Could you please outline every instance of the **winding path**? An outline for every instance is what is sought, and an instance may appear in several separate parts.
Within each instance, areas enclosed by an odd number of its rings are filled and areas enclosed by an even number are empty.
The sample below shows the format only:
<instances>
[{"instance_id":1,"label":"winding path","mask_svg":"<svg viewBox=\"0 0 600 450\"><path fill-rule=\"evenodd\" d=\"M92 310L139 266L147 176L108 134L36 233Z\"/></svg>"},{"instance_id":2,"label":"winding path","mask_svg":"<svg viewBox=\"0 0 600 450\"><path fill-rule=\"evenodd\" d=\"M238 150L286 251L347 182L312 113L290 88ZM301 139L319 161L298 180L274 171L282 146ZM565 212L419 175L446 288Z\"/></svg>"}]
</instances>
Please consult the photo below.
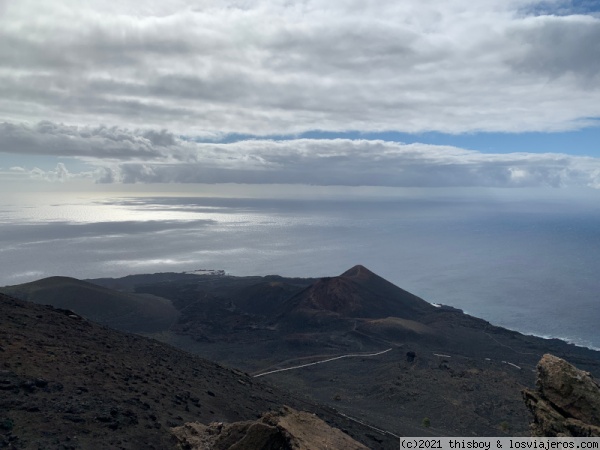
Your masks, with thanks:
<instances>
[{"instance_id":1,"label":"winding path","mask_svg":"<svg viewBox=\"0 0 600 450\"><path fill-rule=\"evenodd\" d=\"M380 352L367 354L349 354L335 357L311 363L309 363L291 367L264 372L253 376L254 378L279 372L287 371L301 368L333 361L345 358L356 357L371 357L381 355L386 353L392 350L392 348L388 348L388 349Z\"/></svg>"}]
</instances>

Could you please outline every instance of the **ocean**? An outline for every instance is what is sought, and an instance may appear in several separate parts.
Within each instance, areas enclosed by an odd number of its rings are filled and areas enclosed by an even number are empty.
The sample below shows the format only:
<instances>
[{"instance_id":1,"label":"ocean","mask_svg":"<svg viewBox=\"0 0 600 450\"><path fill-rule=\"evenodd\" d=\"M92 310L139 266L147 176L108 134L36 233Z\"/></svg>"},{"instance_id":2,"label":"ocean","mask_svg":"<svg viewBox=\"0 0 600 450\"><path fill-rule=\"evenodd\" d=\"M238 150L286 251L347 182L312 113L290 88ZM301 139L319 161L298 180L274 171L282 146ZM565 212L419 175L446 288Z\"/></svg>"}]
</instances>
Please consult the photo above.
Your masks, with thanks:
<instances>
[{"instance_id":1,"label":"ocean","mask_svg":"<svg viewBox=\"0 0 600 450\"><path fill-rule=\"evenodd\" d=\"M79 278L118 277L134 273L177 272L219 268L232 275L334 276L357 264L362 264L388 280L430 302L451 305L500 326L535 335L561 338L582 346L600 349L600 290L600 210L592 200L579 201L565 196L521 197L514 192L467 196L436 191L435 195L419 192L397 195L335 196L292 198L228 198L171 193L29 193L6 195L0 201L0 285L16 284L53 275L63 275Z\"/></svg>"}]
</instances>

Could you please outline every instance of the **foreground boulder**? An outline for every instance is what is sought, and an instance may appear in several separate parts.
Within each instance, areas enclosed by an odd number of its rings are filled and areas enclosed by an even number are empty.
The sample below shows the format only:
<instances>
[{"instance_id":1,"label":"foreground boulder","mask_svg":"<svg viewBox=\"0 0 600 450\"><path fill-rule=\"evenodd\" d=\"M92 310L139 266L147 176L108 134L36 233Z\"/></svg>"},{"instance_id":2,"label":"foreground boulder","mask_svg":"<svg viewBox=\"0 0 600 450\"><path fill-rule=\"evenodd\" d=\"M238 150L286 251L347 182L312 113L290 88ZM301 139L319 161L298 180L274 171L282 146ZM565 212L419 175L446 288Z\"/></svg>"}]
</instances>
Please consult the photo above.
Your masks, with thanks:
<instances>
[{"instance_id":1,"label":"foreground boulder","mask_svg":"<svg viewBox=\"0 0 600 450\"><path fill-rule=\"evenodd\" d=\"M276 413L266 413L259 420L238 422L229 424L213 423L207 426L200 423L189 423L172 429L173 434L178 438L181 448L193 450L237 450L252 449L275 450L323 450L327 449L362 450L367 448L339 430L331 427L314 415L304 412L300 412L286 406Z\"/></svg>"},{"instance_id":2,"label":"foreground boulder","mask_svg":"<svg viewBox=\"0 0 600 450\"><path fill-rule=\"evenodd\" d=\"M531 427L532 435L552 437L561 436L586 437L600 437L600 387L589 372L581 371L562 359L546 353L537 365L538 376L535 391L524 389L523 396L526 404L535 417Z\"/></svg>"}]
</instances>

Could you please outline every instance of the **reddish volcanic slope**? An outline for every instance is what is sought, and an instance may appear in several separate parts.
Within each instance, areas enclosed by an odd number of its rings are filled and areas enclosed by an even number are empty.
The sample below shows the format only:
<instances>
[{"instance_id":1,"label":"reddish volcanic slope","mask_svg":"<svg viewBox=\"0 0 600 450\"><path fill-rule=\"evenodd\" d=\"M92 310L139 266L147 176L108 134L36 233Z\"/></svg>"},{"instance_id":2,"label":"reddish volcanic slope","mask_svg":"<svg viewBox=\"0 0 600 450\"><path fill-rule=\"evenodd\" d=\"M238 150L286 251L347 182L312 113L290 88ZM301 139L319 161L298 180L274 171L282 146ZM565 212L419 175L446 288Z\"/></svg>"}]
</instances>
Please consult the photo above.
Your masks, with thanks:
<instances>
[{"instance_id":1,"label":"reddish volcanic slope","mask_svg":"<svg viewBox=\"0 0 600 450\"><path fill-rule=\"evenodd\" d=\"M323 278L284 303L285 312L283 314L307 310L329 312L348 317L382 318L392 316L413 319L420 317L435 310L433 306L416 296L396 286L375 274L362 265L357 265L337 277Z\"/></svg>"}]
</instances>

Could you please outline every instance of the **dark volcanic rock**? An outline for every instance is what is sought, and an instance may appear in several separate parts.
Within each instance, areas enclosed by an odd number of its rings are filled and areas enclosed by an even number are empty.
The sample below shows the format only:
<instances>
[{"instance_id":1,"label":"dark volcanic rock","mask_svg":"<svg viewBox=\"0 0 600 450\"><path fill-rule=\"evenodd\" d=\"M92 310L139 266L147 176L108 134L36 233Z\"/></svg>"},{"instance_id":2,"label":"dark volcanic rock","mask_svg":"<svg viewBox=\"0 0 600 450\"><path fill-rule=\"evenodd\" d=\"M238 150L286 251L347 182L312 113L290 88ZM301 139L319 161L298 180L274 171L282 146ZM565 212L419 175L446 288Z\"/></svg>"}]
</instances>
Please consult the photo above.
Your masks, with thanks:
<instances>
[{"instance_id":1,"label":"dark volcanic rock","mask_svg":"<svg viewBox=\"0 0 600 450\"><path fill-rule=\"evenodd\" d=\"M542 358L537 367L538 377L536 391L524 390L523 394L526 404L535 417L531 427L533 436L591 436L600 437L600 387L589 372L579 370L561 358L546 353Z\"/></svg>"}]
</instances>

